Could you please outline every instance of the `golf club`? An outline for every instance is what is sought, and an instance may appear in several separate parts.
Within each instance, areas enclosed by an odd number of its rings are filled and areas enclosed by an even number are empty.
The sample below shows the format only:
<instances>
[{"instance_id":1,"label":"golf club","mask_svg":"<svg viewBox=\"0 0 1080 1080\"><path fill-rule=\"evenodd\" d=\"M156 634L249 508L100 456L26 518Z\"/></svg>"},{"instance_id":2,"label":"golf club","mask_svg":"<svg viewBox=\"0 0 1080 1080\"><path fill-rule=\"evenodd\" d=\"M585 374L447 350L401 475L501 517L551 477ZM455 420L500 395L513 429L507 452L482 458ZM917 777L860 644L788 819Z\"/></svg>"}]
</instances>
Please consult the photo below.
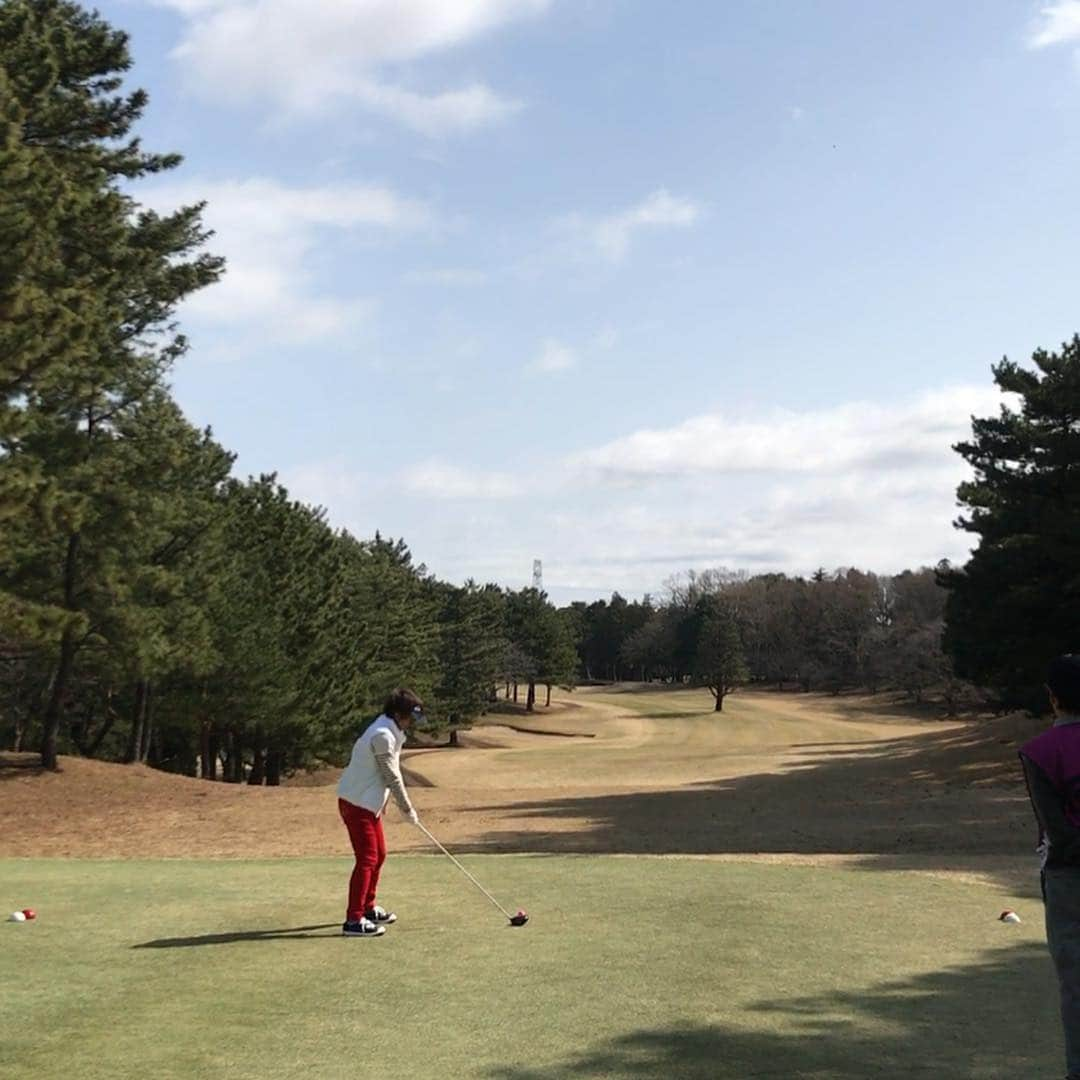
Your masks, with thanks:
<instances>
[{"instance_id":1,"label":"golf club","mask_svg":"<svg viewBox=\"0 0 1080 1080\"><path fill-rule=\"evenodd\" d=\"M511 926L524 926L528 920L528 914L521 909L512 916L440 842L421 822L417 821L417 826L454 864L491 903L508 919Z\"/></svg>"}]
</instances>

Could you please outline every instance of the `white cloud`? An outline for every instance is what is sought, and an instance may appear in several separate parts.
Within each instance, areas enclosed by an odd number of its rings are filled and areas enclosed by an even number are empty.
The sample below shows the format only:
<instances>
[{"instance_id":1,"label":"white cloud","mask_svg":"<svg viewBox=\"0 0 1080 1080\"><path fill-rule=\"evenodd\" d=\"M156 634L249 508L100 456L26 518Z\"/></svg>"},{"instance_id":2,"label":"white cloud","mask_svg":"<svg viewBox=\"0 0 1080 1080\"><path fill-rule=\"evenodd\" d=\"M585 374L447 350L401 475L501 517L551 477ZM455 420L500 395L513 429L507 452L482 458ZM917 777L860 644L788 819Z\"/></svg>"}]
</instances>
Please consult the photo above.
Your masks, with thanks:
<instances>
[{"instance_id":1,"label":"white cloud","mask_svg":"<svg viewBox=\"0 0 1080 1080\"><path fill-rule=\"evenodd\" d=\"M658 591L666 577L680 570L723 566L755 573L774 571L806 574L818 567L854 566L886 572L935 563L944 557L962 560L970 540L951 526L956 513L954 492L959 473L951 477L920 475L904 485L876 484L863 478L841 477L811 488L749 489L715 481L697 486L681 482L633 500L592 496L589 508L577 506L546 518L543 546L539 549L551 586L637 594ZM522 544L522 560L529 550Z\"/></svg>"},{"instance_id":2,"label":"white cloud","mask_svg":"<svg viewBox=\"0 0 1080 1080\"><path fill-rule=\"evenodd\" d=\"M465 88L431 95L424 95L395 86L371 81L356 83L355 97L374 111L400 121L408 127L428 136L464 134L483 126L501 121L522 109L521 102L502 99L483 84L474 84Z\"/></svg>"},{"instance_id":3,"label":"white cloud","mask_svg":"<svg viewBox=\"0 0 1080 1080\"><path fill-rule=\"evenodd\" d=\"M312 505L326 507L340 507L346 505L355 511L358 500L370 495L373 489L373 478L352 470L343 456L323 461L294 466L282 472L282 482L293 497Z\"/></svg>"},{"instance_id":4,"label":"white cloud","mask_svg":"<svg viewBox=\"0 0 1080 1080\"><path fill-rule=\"evenodd\" d=\"M819 567L853 566L885 572L934 563L944 557L963 561L971 538L954 528L956 487L969 470L950 445L970 434L970 415L995 415L1003 399L992 387L957 386L893 404L864 403L764 414L709 428L709 438L682 442L685 424L670 429L687 460L673 469L670 454L642 460L633 435L565 461L499 462L498 471L450 465L435 459L415 465L388 481L349 474L348 468L332 461L310 471L296 493L328 505L332 520L369 536L377 526L390 535L404 534L415 552L438 574L456 581L470 576L516 586L527 583L532 558L543 558L547 588L560 601L619 590L626 596L661 591L665 579L681 570L719 566L762 572L808 573ZM611 483L614 447L628 453L633 486ZM723 444L719 455L709 453L710 438ZM515 497L512 516L499 502ZM598 459L604 468L581 466ZM772 459L756 444L763 439Z\"/></svg>"},{"instance_id":5,"label":"white cloud","mask_svg":"<svg viewBox=\"0 0 1080 1080\"><path fill-rule=\"evenodd\" d=\"M485 284L489 278L483 271L462 267L445 267L433 269L415 271L407 275L407 280L413 284L434 285L462 288L474 287Z\"/></svg>"},{"instance_id":6,"label":"white cloud","mask_svg":"<svg viewBox=\"0 0 1080 1080\"><path fill-rule=\"evenodd\" d=\"M547 506L544 521L551 531L543 554L552 584L571 590L655 592L665 577L676 570L720 565L756 572L772 570L805 573L815 568L851 565L887 572L966 556L970 538L954 529L956 486L970 471L951 446L970 435L970 416L995 414L1004 398L992 387L946 387L897 404L850 403L822 409L774 411L754 418L703 415L671 428L637 432L563 461L559 505Z\"/></svg>"},{"instance_id":7,"label":"white cloud","mask_svg":"<svg viewBox=\"0 0 1080 1080\"><path fill-rule=\"evenodd\" d=\"M175 10L186 16L191 16L210 11L223 6L221 0L147 0L151 5Z\"/></svg>"},{"instance_id":8,"label":"white cloud","mask_svg":"<svg viewBox=\"0 0 1080 1080\"><path fill-rule=\"evenodd\" d=\"M552 0L150 0L178 11L189 20L183 39L173 54L183 67L193 89L217 101L266 102L292 112L325 109L331 101L350 100L429 135L461 133L503 119L521 107L519 102L506 100L481 83L427 93L395 84L384 76L384 69L464 46L509 23L545 13Z\"/></svg>"},{"instance_id":9,"label":"white cloud","mask_svg":"<svg viewBox=\"0 0 1080 1080\"><path fill-rule=\"evenodd\" d=\"M436 460L430 460L410 467L402 471L401 478L404 489L409 495L444 500L483 500L511 498L521 493L521 484L513 475L502 472L470 470Z\"/></svg>"},{"instance_id":10,"label":"white cloud","mask_svg":"<svg viewBox=\"0 0 1080 1080\"><path fill-rule=\"evenodd\" d=\"M757 420L706 413L672 428L643 430L574 456L571 465L606 478L629 481L677 476L753 472L829 473L834 471L903 469L953 459L949 446L966 432L969 414L988 408L999 399L995 391L966 387L940 389L899 407L867 403L850 403L815 411L778 410Z\"/></svg>"},{"instance_id":11,"label":"white cloud","mask_svg":"<svg viewBox=\"0 0 1080 1080\"><path fill-rule=\"evenodd\" d=\"M601 221L595 228L594 237L597 246L603 255L612 261L618 262L625 257L634 234L643 228L688 227L696 221L700 211L698 206L690 200L671 196L664 188L653 193L637 206Z\"/></svg>"},{"instance_id":12,"label":"white cloud","mask_svg":"<svg viewBox=\"0 0 1080 1080\"><path fill-rule=\"evenodd\" d=\"M242 181L189 181L179 185L159 186L141 193L145 202L162 212L205 199L204 222L216 233L206 246L227 259L226 273L219 283L196 294L187 304L188 312L220 325L239 326L294 342L330 337L361 328L372 316L375 303L368 297L331 295L316 282L311 258L321 239L329 235L392 235L434 228L436 217L426 204L407 199L380 185L341 184L292 189L270 179L254 178Z\"/></svg>"},{"instance_id":13,"label":"white cloud","mask_svg":"<svg viewBox=\"0 0 1080 1080\"><path fill-rule=\"evenodd\" d=\"M538 354L527 369L535 373L552 374L566 371L575 367L577 363L577 355L571 348L555 339L548 339L543 344Z\"/></svg>"},{"instance_id":14,"label":"white cloud","mask_svg":"<svg viewBox=\"0 0 1080 1080\"><path fill-rule=\"evenodd\" d=\"M1028 43L1031 48L1041 48L1080 41L1080 0L1060 0L1055 3L1041 9L1038 23L1030 34Z\"/></svg>"},{"instance_id":15,"label":"white cloud","mask_svg":"<svg viewBox=\"0 0 1080 1080\"><path fill-rule=\"evenodd\" d=\"M407 231L433 225L433 213L425 204L404 198L384 186L352 183L306 187L289 188L274 180L256 177L241 181L206 182L188 181L186 185L190 191L204 193L203 197L209 202L208 212L223 216L247 229L264 233L289 231L296 224L350 228L365 226Z\"/></svg>"},{"instance_id":16,"label":"white cloud","mask_svg":"<svg viewBox=\"0 0 1080 1080\"><path fill-rule=\"evenodd\" d=\"M701 207L690 199L671 195L666 189L659 189L634 206L599 219L577 214L564 217L557 224L585 242L589 248L611 262L618 263L624 259L635 235L645 229L672 228L685 228L695 223L701 214Z\"/></svg>"}]
</instances>

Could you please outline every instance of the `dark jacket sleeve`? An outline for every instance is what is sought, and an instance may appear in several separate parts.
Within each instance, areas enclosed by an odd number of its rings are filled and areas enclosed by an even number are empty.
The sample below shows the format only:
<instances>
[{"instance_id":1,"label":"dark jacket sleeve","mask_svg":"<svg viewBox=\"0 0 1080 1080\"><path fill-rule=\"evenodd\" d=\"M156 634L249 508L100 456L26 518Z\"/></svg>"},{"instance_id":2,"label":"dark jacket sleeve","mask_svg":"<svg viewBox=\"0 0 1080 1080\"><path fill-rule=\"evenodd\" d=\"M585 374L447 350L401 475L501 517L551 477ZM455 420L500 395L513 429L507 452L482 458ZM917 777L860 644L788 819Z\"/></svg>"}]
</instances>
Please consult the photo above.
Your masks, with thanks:
<instances>
[{"instance_id":1,"label":"dark jacket sleeve","mask_svg":"<svg viewBox=\"0 0 1080 1080\"><path fill-rule=\"evenodd\" d=\"M1064 799L1047 776L1032 759L1021 753L1020 757L1023 766L1029 794L1041 834L1047 838L1049 846L1049 862L1059 865L1080 865L1080 830L1069 821L1066 815Z\"/></svg>"}]
</instances>

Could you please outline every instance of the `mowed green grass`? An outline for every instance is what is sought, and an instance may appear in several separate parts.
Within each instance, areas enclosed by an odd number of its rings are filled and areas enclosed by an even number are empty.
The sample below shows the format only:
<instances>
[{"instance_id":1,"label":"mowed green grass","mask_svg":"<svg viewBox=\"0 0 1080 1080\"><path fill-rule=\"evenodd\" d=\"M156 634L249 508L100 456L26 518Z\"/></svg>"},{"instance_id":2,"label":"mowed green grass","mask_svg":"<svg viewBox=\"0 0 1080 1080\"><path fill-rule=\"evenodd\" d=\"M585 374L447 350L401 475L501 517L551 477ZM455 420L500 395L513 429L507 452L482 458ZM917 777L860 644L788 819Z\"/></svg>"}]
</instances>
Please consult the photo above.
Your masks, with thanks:
<instances>
[{"instance_id":1,"label":"mowed green grass","mask_svg":"<svg viewBox=\"0 0 1080 1080\"><path fill-rule=\"evenodd\" d=\"M564 1080L590 1078L908 1077L1032 1079L1059 1075L1060 1037L1038 900L1003 896L989 887L909 873L627 857L476 856L465 862L505 904L529 908L533 921L515 930L440 856L390 856L382 892L402 921L379 940L346 940L337 935L348 863L344 860L96 862L0 860L0 910L37 907L36 924L0 924L0 1076L7 1078L339 1078L383 1080ZM1025 923L1010 927L995 920L1004 905L1019 910Z\"/></svg>"}]
</instances>

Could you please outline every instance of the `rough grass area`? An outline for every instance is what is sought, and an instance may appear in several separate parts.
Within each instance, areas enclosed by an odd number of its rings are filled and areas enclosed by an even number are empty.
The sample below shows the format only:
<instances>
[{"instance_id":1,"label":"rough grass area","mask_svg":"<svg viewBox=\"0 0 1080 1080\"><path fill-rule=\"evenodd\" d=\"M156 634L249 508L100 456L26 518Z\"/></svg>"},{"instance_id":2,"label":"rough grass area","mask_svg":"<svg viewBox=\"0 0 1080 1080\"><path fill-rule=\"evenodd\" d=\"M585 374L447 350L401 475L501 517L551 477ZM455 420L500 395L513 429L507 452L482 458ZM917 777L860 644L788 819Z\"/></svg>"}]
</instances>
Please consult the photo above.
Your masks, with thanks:
<instances>
[{"instance_id":1,"label":"rough grass area","mask_svg":"<svg viewBox=\"0 0 1080 1080\"><path fill-rule=\"evenodd\" d=\"M1017 1079L1059 1075L1060 1035L1038 904L983 885L901 872L721 863L710 860L563 856L467 856L467 864L507 907L528 907L531 924L513 930L441 856L391 856L382 897L402 919L380 940L343 940L338 934L348 863L341 859L229 862L0 860L0 911L33 905L41 917L33 924L0 924L0 1075L22 1078L319 1078L323 1080L581 1080L585 1078L829 1078L908 1077ZM995 920L1003 906L1016 907L1025 922L1011 927Z\"/></svg>"},{"instance_id":2,"label":"rough grass area","mask_svg":"<svg viewBox=\"0 0 1080 1080\"><path fill-rule=\"evenodd\" d=\"M491 723L462 734L460 749L407 751L404 767L419 813L445 843L478 853L809 854L922 857L933 865L954 866L956 858L1016 856L1028 866L1032 844L1032 818L1015 749L1042 725L1016 716L943 723L912 713L886 697L779 694L759 691L733 694L721 714L712 713L708 691L625 689L622 693L580 691L529 717L532 734ZM208 858L341 856L350 850L334 799L338 770L320 772L321 787L256 788L197 780L150 769L65 757L60 774L40 772L32 755L0 755L0 857ZM386 823L391 850L430 853L429 841L392 811Z\"/></svg>"}]
</instances>

